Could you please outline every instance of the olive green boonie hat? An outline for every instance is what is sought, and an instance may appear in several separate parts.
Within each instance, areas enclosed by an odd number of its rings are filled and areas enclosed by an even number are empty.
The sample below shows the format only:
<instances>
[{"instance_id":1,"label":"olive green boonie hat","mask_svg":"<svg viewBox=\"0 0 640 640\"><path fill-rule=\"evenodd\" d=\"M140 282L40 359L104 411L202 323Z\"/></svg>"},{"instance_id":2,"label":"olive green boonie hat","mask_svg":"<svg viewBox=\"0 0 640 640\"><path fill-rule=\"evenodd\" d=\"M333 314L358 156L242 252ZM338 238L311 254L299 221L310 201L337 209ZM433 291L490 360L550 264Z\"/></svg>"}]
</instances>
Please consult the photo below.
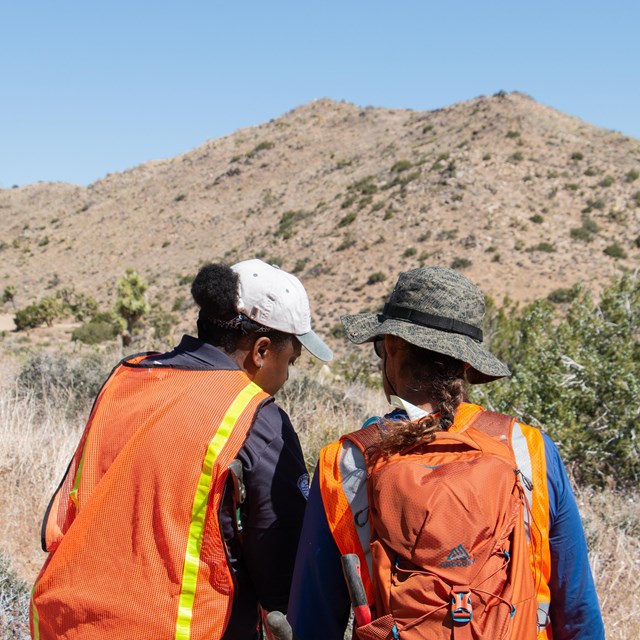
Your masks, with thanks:
<instances>
[{"instance_id":1,"label":"olive green boonie hat","mask_svg":"<svg viewBox=\"0 0 640 640\"><path fill-rule=\"evenodd\" d=\"M397 336L416 346L449 356L469 364L466 376L470 383L485 383L511 374L508 367L491 354L482 344L483 337L481 323L485 313L484 297L477 287L461 274L453 270L431 265L401 273L392 294L381 313L366 313L344 316L342 320L348 338L358 345L386 334Z\"/></svg>"}]
</instances>

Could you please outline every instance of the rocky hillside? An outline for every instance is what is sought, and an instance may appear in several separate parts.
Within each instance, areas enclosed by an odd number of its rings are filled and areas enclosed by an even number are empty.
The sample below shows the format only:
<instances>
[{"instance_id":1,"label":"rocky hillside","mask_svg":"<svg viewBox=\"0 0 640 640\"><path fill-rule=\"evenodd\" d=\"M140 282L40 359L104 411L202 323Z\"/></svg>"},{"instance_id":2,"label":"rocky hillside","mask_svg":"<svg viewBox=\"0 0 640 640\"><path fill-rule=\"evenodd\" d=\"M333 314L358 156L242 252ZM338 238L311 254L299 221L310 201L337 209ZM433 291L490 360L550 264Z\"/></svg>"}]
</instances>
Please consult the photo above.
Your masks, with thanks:
<instances>
[{"instance_id":1,"label":"rocky hillside","mask_svg":"<svg viewBox=\"0 0 640 640\"><path fill-rule=\"evenodd\" d=\"M392 286L398 272L426 262L456 267L499 301L505 295L524 302L582 280L596 287L624 269L636 269L640 251L640 141L595 127L540 104L525 95L500 93L429 112L367 108L323 99L309 103L267 123L207 143L177 158L149 163L106 177L86 188L65 184L38 184L0 191L0 287L16 286L15 304L22 307L61 286L72 286L109 306L115 280L133 266L153 284L149 294L169 310L189 295L187 281L203 262L259 256L297 273L310 291L318 329L330 331L342 313L377 307Z\"/></svg>"}]
</instances>

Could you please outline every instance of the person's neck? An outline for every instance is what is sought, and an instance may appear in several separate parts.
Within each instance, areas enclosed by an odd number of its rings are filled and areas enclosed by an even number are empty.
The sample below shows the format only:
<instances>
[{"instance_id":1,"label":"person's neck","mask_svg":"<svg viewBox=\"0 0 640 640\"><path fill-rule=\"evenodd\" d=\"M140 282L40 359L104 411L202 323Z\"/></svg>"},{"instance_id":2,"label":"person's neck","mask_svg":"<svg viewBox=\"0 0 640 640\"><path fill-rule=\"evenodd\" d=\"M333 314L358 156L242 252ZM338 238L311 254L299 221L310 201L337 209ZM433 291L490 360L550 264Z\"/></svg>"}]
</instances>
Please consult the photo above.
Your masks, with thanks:
<instances>
[{"instance_id":1,"label":"person's neck","mask_svg":"<svg viewBox=\"0 0 640 640\"><path fill-rule=\"evenodd\" d=\"M427 413L431 413L436 410L431 400L422 393L407 389L403 389L398 395L404 400L418 407Z\"/></svg>"}]
</instances>

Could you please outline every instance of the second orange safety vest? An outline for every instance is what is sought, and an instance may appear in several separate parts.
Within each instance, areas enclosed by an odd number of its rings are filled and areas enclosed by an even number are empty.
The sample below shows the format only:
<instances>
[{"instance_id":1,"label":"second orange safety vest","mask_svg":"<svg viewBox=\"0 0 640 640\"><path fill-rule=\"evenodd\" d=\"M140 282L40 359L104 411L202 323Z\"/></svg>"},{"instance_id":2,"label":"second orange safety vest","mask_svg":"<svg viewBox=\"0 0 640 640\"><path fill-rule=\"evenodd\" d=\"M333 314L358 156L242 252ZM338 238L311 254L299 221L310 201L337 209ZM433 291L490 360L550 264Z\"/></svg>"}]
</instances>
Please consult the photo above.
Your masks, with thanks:
<instances>
[{"instance_id":1,"label":"second orange safety vest","mask_svg":"<svg viewBox=\"0 0 640 640\"><path fill-rule=\"evenodd\" d=\"M367 520L361 516L367 509L366 477L364 460L360 452L343 438L322 449L318 465L320 480L320 490L329 527L341 555L355 553L360 557L363 582L369 603L373 605L373 588L371 580L371 559L369 549L370 532ZM549 579L551 575L551 566L549 540L549 503L546 474L546 462L543 439L539 430L514 422L508 434L489 434L500 438L513 450L519 469L530 480L535 490L525 488L530 509L530 515L525 523L526 534L529 545L531 569L534 577L538 610L538 640L551 640ZM472 424L484 410L481 406L463 402L458 408L451 431L458 432L463 431ZM354 483L354 479L361 472L362 483L359 489Z\"/></svg>"}]
</instances>

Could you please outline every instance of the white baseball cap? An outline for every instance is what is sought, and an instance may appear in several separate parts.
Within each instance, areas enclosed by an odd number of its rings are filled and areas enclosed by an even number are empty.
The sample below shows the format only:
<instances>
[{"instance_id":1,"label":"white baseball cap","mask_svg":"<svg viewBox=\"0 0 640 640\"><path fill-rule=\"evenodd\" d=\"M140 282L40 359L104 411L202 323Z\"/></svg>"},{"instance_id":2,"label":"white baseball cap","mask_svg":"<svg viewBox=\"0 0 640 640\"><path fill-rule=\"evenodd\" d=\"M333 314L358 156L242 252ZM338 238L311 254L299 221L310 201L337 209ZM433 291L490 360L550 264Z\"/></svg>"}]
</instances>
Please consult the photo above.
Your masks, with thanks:
<instances>
[{"instance_id":1,"label":"white baseball cap","mask_svg":"<svg viewBox=\"0 0 640 640\"><path fill-rule=\"evenodd\" d=\"M308 297L303 285L297 277L259 259L249 259L230 266L239 277L239 293L238 312L267 327L286 333L295 335L302 345L313 355L323 361L330 361L333 355L332 351L311 328L311 315Z\"/></svg>"}]
</instances>

